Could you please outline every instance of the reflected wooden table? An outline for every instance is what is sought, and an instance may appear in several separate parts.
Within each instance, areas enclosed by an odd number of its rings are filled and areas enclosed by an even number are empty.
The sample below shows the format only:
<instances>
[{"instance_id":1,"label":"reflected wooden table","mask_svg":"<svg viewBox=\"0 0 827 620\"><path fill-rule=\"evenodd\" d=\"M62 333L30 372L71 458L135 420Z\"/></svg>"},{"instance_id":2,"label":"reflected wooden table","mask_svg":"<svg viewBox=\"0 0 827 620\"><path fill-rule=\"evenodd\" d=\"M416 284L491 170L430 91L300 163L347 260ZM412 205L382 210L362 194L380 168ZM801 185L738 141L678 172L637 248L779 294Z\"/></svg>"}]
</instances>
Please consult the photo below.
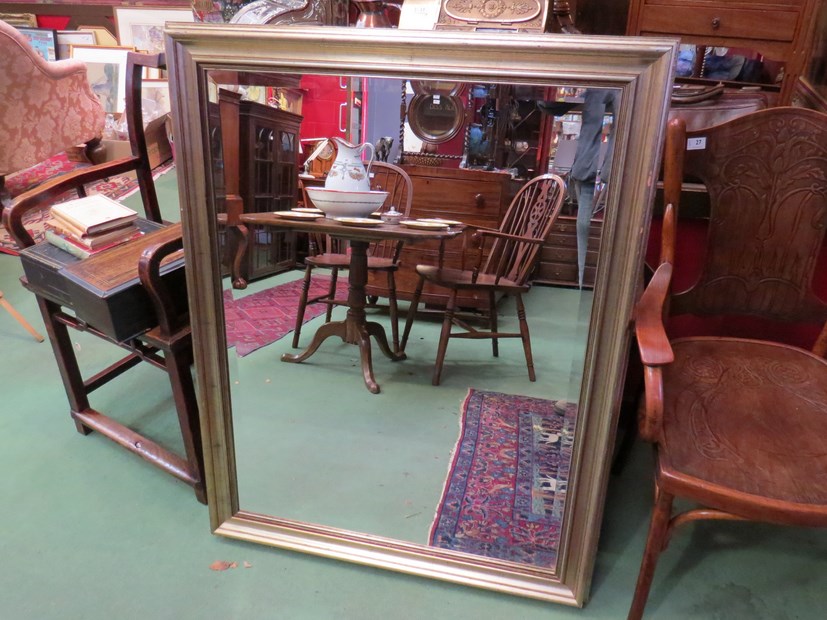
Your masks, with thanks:
<instances>
[{"instance_id":1,"label":"reflected wooden table","mask_svg":"<svg viewBox=\"0 0 827 620\"><path fill-rule=\"evenodd\" d=\"M394 361L405 360L404 352L394 353L391 349L383 326L375 322L367 321L365 310L366 288L368 277L368 249L372 241L393 240L414 243L427 240L438 240L442 243L463 233L464 227L452 227L447 229L425 230L415 229L400 225L381 224L368 227L345 225L332 219L322 218L315 220L290 220L271 213L241 214L241 223L271 226L277 228L297 230L310 233L325 234L348 241L350 246L350 259L348 281L348 310L345 320L326 323L318 329L307 349L297 354L284 354L281 361L299 363L309 358L328 337L337 336L347 343L357 345L360 351L361 366L366 386L371 393L379 393L380 389L373 375L370 336L374 337L385 356Z\"/></svg>"}]
</instances>

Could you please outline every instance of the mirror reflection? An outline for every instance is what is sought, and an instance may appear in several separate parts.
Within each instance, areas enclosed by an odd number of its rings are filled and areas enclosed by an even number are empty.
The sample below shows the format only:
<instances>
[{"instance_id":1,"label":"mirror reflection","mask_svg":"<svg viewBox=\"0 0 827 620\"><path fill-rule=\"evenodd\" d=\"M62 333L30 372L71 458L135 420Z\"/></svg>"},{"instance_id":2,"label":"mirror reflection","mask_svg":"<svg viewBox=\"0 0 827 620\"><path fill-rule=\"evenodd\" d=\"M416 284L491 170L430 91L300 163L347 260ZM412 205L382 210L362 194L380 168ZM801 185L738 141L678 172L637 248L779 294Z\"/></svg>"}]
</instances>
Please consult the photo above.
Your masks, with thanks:
<instances>
[{"instance_id":1,"label":"mirror reflection","mask_svg":"<svg viewBox=\"0 0 827 620\"><path fill-rule=\"evenodd\" d=\"M542 85L444 82L349 76L214 72L210 76L210 126L213 193L219 224L239 500L241 509L554 570L565 513L569 466L578 425L578 410L606 194L617 91Z\"/></svg>"}]
</instances>

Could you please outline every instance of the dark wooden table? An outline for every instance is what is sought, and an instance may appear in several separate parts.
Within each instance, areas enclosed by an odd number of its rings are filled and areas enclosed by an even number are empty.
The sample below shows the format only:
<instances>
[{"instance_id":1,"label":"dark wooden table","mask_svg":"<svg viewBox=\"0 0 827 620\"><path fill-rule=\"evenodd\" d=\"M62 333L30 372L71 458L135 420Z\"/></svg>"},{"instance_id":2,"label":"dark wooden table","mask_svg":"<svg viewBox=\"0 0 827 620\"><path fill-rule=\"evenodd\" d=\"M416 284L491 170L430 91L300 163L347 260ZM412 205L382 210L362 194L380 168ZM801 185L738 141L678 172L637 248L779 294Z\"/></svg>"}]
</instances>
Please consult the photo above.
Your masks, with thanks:
<instances>
[{"instance_id":1,"label":"dark wooden table","mask_svg":"<svg viewBox=\"0 0 827 620\"><path fill-rule=\"evenodd\" d=\"M348 308L345 320L326 323L318 329L307 349L299 354L284 354L281 361L299 363L309 358L328 337L338 336L346 343L357 345L360 350L361 365L365 383L370 393L379 393L380 389L373 376L370 336L375 338L382 352L393 361L401 361L406 357L404 352L394 353L389 346L385 330L379 323L367 321L365 312L366 286L368 275L368 249L371 242L389 239L413 243L428 240L444 241L460 234L465 228L461 226L435 230L418 230L399 225L382 224L374 227L366 227L345 225L331 219L323 218L316 220L290 220L270 213L242 214L242 223L263 225L329 235L349 241L350 249Z\"/></svg>"}]
</instances>

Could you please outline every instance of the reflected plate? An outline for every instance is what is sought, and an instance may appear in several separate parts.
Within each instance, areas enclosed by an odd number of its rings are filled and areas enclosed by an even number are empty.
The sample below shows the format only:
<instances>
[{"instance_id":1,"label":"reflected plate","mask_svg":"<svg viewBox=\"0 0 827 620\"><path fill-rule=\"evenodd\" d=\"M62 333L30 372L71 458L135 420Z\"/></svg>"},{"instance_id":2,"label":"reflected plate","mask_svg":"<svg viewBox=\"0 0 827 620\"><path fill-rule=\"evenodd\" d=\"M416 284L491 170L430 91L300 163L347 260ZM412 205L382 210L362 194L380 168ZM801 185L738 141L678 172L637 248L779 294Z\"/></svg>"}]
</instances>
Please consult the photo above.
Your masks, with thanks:
<instances>
[{"instance_id":1,"label":"reflected plate","mask_svg":"<svg viewBox=\"0 0 827 620\"><path fill-rule=\"evenodd\" d=\"M314 214L322 216L325 215L323 211L317 208L309 207L299 207L291 209L291 212Z\"/></svg>"},{"instance_id":2,"label":"reflected plate","mask_svg":"<svg viewBox=\"0 0 827 620\"><path fill-rule=\"evenodd\" d=\"M323 213L310 213L295 211L276 211L272 214L285 219L302 220L306 221L311 220L316 220L323 217Z\"/></svg>"},{"instance_id":3,"label":"reflected plate","mask_svg":"<svg viewBox=\"0 0 827 620\"><path fill-rule=\"evenodd\" d=\"M409 220L400 222L404 226L411 228L427 230L437 230L449 228L448 224L439 222L431 221Z\"/></svg>"},{"instance_id":4,"label":"reflected plate","mask_svg":"<svg viewBox=\"0 0 827 620\"><path fill-rule=\"evenodd\" d=\"M464 222L454 220L439 218L420 218L415 221L419 222L434 223L443 224L449 226L453 226L462 225Z\"/></svg>"},{"instance_id":5,"label":"reflected plate","mask_svg":"<svg viewBox=\"0 0 827 620\"><path fill-rule=\"evenodd\" d=\"M337 218L334 218L335 221L345 225L369 227L378 226L384 223L380 220L370 218L348 217L341 217Z\"/></svg>"}]
</instances>

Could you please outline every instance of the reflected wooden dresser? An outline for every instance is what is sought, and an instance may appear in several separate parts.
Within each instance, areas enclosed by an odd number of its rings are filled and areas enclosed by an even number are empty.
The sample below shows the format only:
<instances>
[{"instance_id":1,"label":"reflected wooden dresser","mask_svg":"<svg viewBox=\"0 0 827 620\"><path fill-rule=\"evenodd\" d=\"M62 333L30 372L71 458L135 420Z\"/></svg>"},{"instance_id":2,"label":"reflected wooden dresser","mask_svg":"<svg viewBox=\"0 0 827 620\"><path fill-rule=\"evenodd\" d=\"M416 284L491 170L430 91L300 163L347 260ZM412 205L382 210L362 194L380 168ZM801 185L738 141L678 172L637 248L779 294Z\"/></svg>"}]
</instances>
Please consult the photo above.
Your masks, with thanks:
<instances>
[{"instance_id":1,"label":"reflected wooden dresser","mask_svg":"<svg viewBox=\"0 0 827 620\"><path fill-rule=\"evenodd\" d=\"M578 286L577 244L576 231L576 215L560 215L554 225L548 239L542 249L539 263L531 279L533 283L555 285ZM602 229L602 219L592 219L587 249L586 264L584 274L584 287L590 287L594 285L598 253Z\"/></svg>"}]
</instances>

